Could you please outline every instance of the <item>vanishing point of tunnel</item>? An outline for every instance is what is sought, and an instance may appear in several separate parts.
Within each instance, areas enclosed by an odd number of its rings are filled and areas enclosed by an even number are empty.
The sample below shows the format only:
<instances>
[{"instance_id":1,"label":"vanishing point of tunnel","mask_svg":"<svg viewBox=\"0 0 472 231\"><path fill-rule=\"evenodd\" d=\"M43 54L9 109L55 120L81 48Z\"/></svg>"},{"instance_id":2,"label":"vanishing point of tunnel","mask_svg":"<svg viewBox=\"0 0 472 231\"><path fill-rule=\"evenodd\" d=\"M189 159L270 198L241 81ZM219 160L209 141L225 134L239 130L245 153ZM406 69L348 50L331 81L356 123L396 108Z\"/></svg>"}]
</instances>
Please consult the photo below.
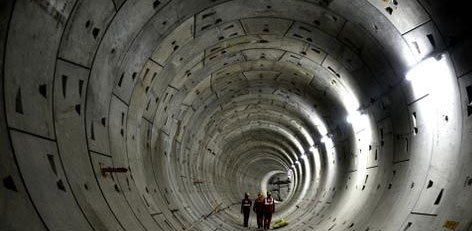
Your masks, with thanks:
<instances>
[{"instance_id":1,"label":"vanishing point of tunnel","mask_svg":"<svg viewBox=\"0 0 472 231\"><path fill-rule=\"evenodd\" d=\"M472 24L470 9L465 1L425 0L0 0L0 231L121 231L188 230L215 231L256 230L256 214L250 213L248 228L244 227L241 202L246 192L253 201L258 194L271 192L275 203L271 229L282 218L289 224L280 230L353 231L472 231Z\"/></svg>"}]
</instances>

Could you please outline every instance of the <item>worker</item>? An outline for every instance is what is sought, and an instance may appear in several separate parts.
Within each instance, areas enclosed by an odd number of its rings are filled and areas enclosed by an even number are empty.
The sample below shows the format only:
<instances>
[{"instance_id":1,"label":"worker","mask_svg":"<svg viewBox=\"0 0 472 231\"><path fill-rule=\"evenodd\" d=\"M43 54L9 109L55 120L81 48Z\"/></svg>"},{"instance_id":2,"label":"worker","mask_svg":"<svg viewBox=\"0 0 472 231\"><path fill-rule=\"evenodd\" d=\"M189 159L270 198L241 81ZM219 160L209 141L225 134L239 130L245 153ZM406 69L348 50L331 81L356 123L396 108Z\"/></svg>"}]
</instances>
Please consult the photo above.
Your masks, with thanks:
<instances>
[{"instance_id":1,"label":"worker","mask_svg":"<svg viewBox=\"0 0 472 231\"><path fill-rule=\"evenodd\" d=\"M269 192L267 192L267 196L264 201L264 229L270 229L270 225L272 216L272 213L275 212L275 208L274 199L272 198L272 194L269 190Z\"/></svg>"},{"instance_id":2,"label":"worker","mask_svg":"<svg viewBox=\"0 0 472 231\"><path fill-rule=\"evenodd\" d=\"M242 201L241 206L241 213L244 214L244 227L248 227L248 223L250 211L251 210L252 202L249 198L249 194L247 193L245 193L245 197Z\"/></svg>"},{"instance_id":3,"label":"worker","mask_svg":"<svg viewBox=\"0 0 472 231\"><path fill-rule=\"evenodd\" d=\"M263 226L263 220L264 206L264 202L265 198L264 198L262 193L259 193L257 198L255 201L253 209L257 216L257 223L258 229L261 229Z\"/></svg>"}]
</instances>

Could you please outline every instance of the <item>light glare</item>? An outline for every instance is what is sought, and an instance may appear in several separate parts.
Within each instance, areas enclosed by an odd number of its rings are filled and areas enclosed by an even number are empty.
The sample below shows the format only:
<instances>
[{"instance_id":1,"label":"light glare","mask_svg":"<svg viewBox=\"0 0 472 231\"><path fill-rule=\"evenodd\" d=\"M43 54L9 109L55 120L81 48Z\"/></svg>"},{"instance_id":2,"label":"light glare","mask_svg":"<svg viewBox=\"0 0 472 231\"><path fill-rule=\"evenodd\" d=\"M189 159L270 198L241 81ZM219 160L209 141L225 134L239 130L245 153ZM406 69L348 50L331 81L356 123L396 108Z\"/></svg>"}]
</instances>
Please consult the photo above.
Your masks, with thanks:
<instances>
[{"instance_id":1,"label":"light glare","mask_svg":"<svg viewBox=\"0 0 472 231\"><path fill-rule=\"evenodd\" d=\"M309 150L312 154L313 153L316 151L315 146L314 148L313 146L309 148Z\"/></svg>"},{"instance_id":2,"label":"light glare","mask_svg":"<svg viewBox=\"0 0 472 231\"><path fill-rule=\"evenodd\" d=\"M430 76L434 76L437 75L437 70L438 64L437 66L438 61L434 58L432 57L424 60L411 69L406 75L406 79L409 81L416 81Z\"/></svg>"},{"instance_id":3,"label":"light glare","mask_svg":"<svg viewBox=\"0 0 472 231\"><path fill-rule=\"evenodd\" d=\"M409 70L405 76L406 80L410 82L415 98L417 98L433 92L436 90L442 91L445 87L443 85L450 75L450 72L446 60L447 59L440 55L438 59L433 57L428 58L419 63L410 70Z\"/></svg>"},{"instance_id":4,"label":"light glare","mask_svg":"<svg viewBox=\"0 0 472 231\"><path fill-rule=\"evenodd\" d=\"M347 122L351 124L356 122L360 120L361 115L358 111L354 111L356 112L353 112L347 115L346 120Z\"/></svg>"},{"instance_id":5,"label":"light glare","mask_svg":"<svg viewBox=\"0 0 472 231\"><path fill-rule=\"evenodd\" d=\"M329 138L325 136L323 136L320 140L321 143L326 143L327 142Z\"/></svg>"}]
</instances>

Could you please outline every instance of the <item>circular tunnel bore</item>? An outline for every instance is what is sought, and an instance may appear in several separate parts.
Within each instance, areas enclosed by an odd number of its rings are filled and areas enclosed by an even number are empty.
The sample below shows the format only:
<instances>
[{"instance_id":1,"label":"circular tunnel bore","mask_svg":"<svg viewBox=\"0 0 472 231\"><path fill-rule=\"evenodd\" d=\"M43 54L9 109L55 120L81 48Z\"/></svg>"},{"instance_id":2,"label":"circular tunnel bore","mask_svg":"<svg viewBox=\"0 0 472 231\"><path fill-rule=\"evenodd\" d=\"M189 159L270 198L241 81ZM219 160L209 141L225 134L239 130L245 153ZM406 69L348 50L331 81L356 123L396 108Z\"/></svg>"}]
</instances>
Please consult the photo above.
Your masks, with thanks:
<instances>
[{"instance_id":1,"label":"circular tunnel bore","mask_svg":"<svg viewBox=\"0 0 472 231\"><path fill-rule=\"evenodd\" d=\"M5 0L0 3L0 57L2 91L0 102L0 177L4 180L0 192L0 230L242 230L241 200L247 191L252 199L260 192L272 191L277 202L273 222L283 217L290 223L282 230L471 230L472 194L471 118L472 108L472 41L467 9L457 3L421 0L398 1L364 0L185 0L21 1ZM250 227L256 226L254 215Z\"/></svg>"}]
</instances>

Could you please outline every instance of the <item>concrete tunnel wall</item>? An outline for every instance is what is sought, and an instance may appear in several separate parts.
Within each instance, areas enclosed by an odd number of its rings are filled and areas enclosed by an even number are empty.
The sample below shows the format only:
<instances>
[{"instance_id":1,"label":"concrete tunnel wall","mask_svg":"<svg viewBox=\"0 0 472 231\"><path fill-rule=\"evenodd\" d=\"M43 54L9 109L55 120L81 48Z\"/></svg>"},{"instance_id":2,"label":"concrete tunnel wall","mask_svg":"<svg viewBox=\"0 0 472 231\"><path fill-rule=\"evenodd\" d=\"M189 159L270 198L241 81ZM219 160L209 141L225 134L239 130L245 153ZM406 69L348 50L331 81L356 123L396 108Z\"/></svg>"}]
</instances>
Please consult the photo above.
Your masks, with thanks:
<instances>
[{"instance_id":1,"label":"concrete tunnel wall","mask_svg":"<svg viewBox=\"0 0 472 231\"><path fill-rule=\"evenodd\" d=\"M459 3L428 0L389 1L373 0L105 0L94 1L56 0L2 0L0 4L0 85L0 179L0 230L185 230L193 226L193 230L240 230L239 203L245 191L256 195L270 176L291 171L293 187L286 201L278 205L274 220L283 216L291 223L285 230L472 230L472 119L472 96L471 27L467 10ZM106 167L127 168L125 173L101 173ZM201 219L215 209L216 213Z\"/></svg>"}]
</instances>

